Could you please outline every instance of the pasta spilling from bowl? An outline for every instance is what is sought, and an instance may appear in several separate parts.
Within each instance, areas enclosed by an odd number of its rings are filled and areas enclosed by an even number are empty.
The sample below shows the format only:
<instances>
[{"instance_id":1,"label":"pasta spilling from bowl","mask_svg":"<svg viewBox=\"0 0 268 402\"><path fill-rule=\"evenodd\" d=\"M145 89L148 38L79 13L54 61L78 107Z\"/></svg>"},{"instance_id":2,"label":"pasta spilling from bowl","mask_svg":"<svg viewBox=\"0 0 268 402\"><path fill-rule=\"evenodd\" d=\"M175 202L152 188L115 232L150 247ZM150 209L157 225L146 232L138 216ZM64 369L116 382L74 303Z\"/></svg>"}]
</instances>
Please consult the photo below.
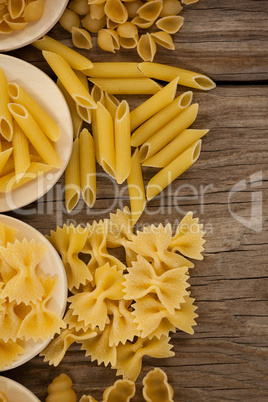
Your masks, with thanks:
<instances>
[{"instance_id":1,"label":"pasta spilling from bowl","mask_svg":"<svg viewBox=\"0 0 268 402\"><path fill-rule=\"evenodd\" d=\"M33 240L29 241L25 239L21 241L16 239L17 230L0 222L0 326L1 330L0 335L0 371L11 365L18 360L20 356L24 354L26 342L31 341L46 340L53 337L55 333L59 333L61 329L66 327L65 323L49 306L49 302L54 292L57 278L50 275L45 275L38 273L38 265L42 259L46 250L46 246Z\"/></svg>"},{"instance_id":2,"label":"pasta spilling from bowl","mask_svg":"<svg viewBox=\"0 0 268 402\"><path fill-rule=\"evenodd\" d=\"M84 227L64 226L52 232L48 238L60 255L66 270L69 291L73 294L68 299L70 304L64 319L67 326L41 353L45 360L56 367L63 358L69 346L75 342L79 343L87 356L91 356L91 360L108 365L117 370L117 375L122 375L124 379L135 381L142 367L142 358L146 355L157 358L164 358L173 356L170 334L179 329L192 335L196 316L194 302L189 290L189 269L195 265L187 258L202 259L204 241L202 227L190 212L183 218L172 236L171 225L147 226L141 231L134 235L129 209L126 207L123 211L119 210L108 218ZM114 255L110 254L108 249L124 248L126 264Z\"/></svg>"},{"instance_id":3,"label":"pasta spilling from bowl","mask_svg":"<svg viewBox=\"0 0 268 402\"><path fill-rule=\"evenodd\" d=\"M73 44L78 48L90 50L92 47L91 33L97 33L97 42L100 48L113 53L121 48L128 49L137 48L138 55L145 61L153 61L158 46L171 50L175 50L175 45L171 36L180 30L184 22L184 18L179 15L183 8L180 0L156 0L152 1L134 0L120 1L122 0L72 0L63 14L59 21L63 28L71 33ZM199 0L182 0L182 3L188 5L196 2ZM159 30L155 32L152 31L140 34L139 30L144 31L150 28L155 28Z\"/></svg>"},{"instance_id":4,"label":"pasta spilling from bowl","mask_svg":"<svg viewBox=\"0 0 268 402\"><path fill-rule=\"evenodd\" d=\"M42 16L44 11L45 0L2 0L0 3L0 36L10 34L14 31L23 30L27 25L33 21L39 20Z\"/></svg>"}]
</instances>

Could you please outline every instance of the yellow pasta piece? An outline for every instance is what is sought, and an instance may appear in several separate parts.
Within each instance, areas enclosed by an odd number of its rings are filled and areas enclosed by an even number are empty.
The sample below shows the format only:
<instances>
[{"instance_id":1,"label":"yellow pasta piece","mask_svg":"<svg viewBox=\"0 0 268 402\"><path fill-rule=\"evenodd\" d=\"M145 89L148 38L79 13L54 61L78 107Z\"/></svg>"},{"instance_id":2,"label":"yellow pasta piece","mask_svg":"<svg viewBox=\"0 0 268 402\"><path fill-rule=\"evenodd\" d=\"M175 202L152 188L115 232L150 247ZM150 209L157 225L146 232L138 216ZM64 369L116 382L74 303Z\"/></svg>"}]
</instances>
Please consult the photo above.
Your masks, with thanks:
<instances>
[{"instance_id":1,"label":"yellow pasta piece","mask_svg":"<svg viewBox=\"0 0 268 402\"><path fill-rule=\"evenodd\" d=\"M27 4L24 10L24 13L23 13L25 21L29 22L30 21L34 21L38 20L42 17L44 10L44 0L36 0Z\"/></svg>"},{"instance_id":2,"label":"yellow pasta piece","mask_svg":"<svg viewBox=\"0 0 268 402\"><path fill-rule=\"evenodd\" d=\"M107 0L105 3L105 8L104 8L106 16L111 20L116 23L117 23L121 24L126 22L128 18L128 14L126 9L122 2L119 0Z\"/></svg>"},{"instance_id":3,"label":"yellow pasta piece","mask_svg":"<svg viewBox=\"0 0 268 402\"><path fill-rule=\"evenodd\" d=\"M80 15L84 15L88 14L90 10L90 6L87 0L73 0L69 3L68 8L73 11L77 14Z\"/></svg>"},{"instance_id":4,"label":"yellow pasta piece","mask_svg":"<svg viewBox=\"0 0 268 402\"><path fill-rule=\"evenodd\" d=\"M146 76L138 69L138 63L128 62L101 62L99 63L94 63L93 68L88 71L87 75L93 78L141 78Z\"/></svg>"},{"instance_id":5,"label":"yellow pasta piece","mask_svg":"<svg viewBox=\"0 0 268 402\"><path fill-rule=\"evenodd\" d=\"M25 0L15 0L17 1L11 0L7 0L7 7L8 11L11 16L12 19L15 19L21 16L25 8Z\"/></svg>"},{"instance_id":6,"label":"yellow pasta piece","mask_svg":"<svg viewBox=\"0 0 268 402\"><path fill-rule=\"evenodd\" d=\"M100 164L99 144L98 137L97 117L97 112L94 108L92 111L92 124L91 122L92 129L92 133L94 141L95 151L95 155L98 162ZM91 95L96 103L100 101L100 102L103 106L105 105L104 94L102 90L98 87L94 85L91 91Z\"/></svg>"},{"instance_id":7,"label":"yellow pasta piece","mask_svg":"<svg viewBox=\"0 0 268 402\"><path fill-rule=\"evenodd\" d=\"M177 77L179 77L179 85L181 85L193 88L204 90L211 90L216 86L214 82L208 77L199 73L194 72L162 64L154 63L140 63L138 68L148 77L157 79L165 81L171 81Z\"/></svg>"},{"instance_id":8,"label":"yellow pasta piece","mask_svg":"<svg viewBox=\"0 0 268 402\"><path fill-rule=\"evenodd\" d=\"M20 30L24 28L28 25L28 22L25 22L25 19L21 17L14 19L13 20L9 14L5 14L3 17L3 21L13 30Z\"/></svg>"},{"instance_id":9,"label":"yellow pasta piece","mask_svg":"<svg viewBox=\"0 0 268 402\"><path fill-rule=\"evenodd\" d=\"M132 23L142 29L146 29L150 27L154 24L154 22L153 20L149 21L142 18L138 16L134 17L131 21Z\"/></svg>"},{"instance_id":10,"label":"yellow pasta piece","mask_svg":"<svg viewBox=\"0 0 268 402\"><path fill-rule=\"evenodd\" d=\"M6 394L1 391L0 392L0 401L3 402L8 402L8 398L7 398Z\"/></svg>"},{"instance_id":11,"label":"yellow pasta piece","mask_svg":"<svg viewBox=\"0 0 268 402\"><path fill-rule=\"evenodd\" d=\"M131 49L137 47L138 42L139 38L139 36L137 35L131 38L126 38L120 37L119 36L120 46L127 49Z\"/></svg>"},{"instance_id":12,"label":"yellow pasta piece","mask_svg":"<svg viewBox=\"0 0 268 402\"><path fill-rule=\"evenodd\" d=\"M130 117L131 119L131 131L134 130L148 119L172 102L175 96L177 88L178 78L176 78L147 100L135 109L131 111Z\"/></svg>"},{"instance_id":13,"label":"yellow pasta piece","mask_svg":"<svg viewBox=\"0 0 268 402\"><path fill-rule=\"evenodd\" d=\"M134 225L137 221L141 215L145 207L146 203L144 186L141 167L140 160L140 156L138 148L137 148L134 153L131 159L131 168L130 173L127 179L129 196L130 200L131 210L131 224Z\"/></svg>"},{"instance_id":14,"label":"yellow pasta piece","mask_svg":"<svg viewBox=\"0 0 268 402\"><path fill-rule=\"evenodd\" d=\"M50 236L48 236L48 239L59 253L62 259L66 272L68 284L68 287L71 291L74 287L77 288L82 284L86 284L87 282L92 280L92 276L87 267L85 263L80 259L79 259L78 255L82 250L87 240L87 237L89 233L89 227L83 228L79 225L76 229L73 225L68 226L64 225L62 229L58 227L56 231L51 231Z\"/></svg>"},{"instance_id":15,"label":"yellow pasta piece","mask_svg":"<svg viewBox=\"0 0 268 402\"><path fill-rule=\"evenodd\" d=\"M45 293L44 287L36 275L36 268L43 256L46 250L46 246L41 243L36 243L33 239L29 242L25 239L21 242L15 240L14 244L8 243L6 248L0 246L0 251L2 256L5 260L12 268L16 269L17 273L6 285L1 295L2 298L9 297L9 301L15 300L18 304L22 302L26 304L32 303L36 303L37 300L41 300Z\"/></svg>"},{"instance_id":16,"label":"yellow pasta piece","mask_svg":"<svg viewBox=\"0 0 268 402\"><path fill-rule=\"evenodd\" d=\"M147 32L146 34L142 35L141 36L138 43L137 47L137 51L140 57L145 61L152 62L154 58L156 51L156 45L154 40L151 35ZM148 4L153 3L151 2L149 3L145 3ZM155 3L156 1L152 2Z\"/></svg>"},{"instance_id":17,"label":"yellow pasta piece","mask_svg":"<svg viewBox=\"0 0 268 402\"><path fill-rule=\"evenodd\" d=\"M114 96L111 94L107 94L105 91L104 95L104 99L106 108L110 114L114 122L115 119L116 111L120 103L118 99Z\"/></svg>"},{"instance_id":18,"label":"yellow pasta piece","mask_svg":"<svg viewBox=\"0 0 268 402\"><path fill-rule=\"evenodd\" d=\"M115 21L110 20L107 16L105 17L104 17L106 21L106 25L108 29L116 29L119 25L120 24L113 22Z\"/></svg>"},{"instance_id":19,"label":"yellow pasta piece","mask_svg":"<svg viewBox=\"0 0 268 402\"><path fill-rule=\"evenodd\" d=\"M93 99L74 72L71 68L67 61L62 57L54 53L46 51L42 51L43 55L50 66L55 73L58 77L66 89L75 101L77 103L83 107L87 108L92 109L96 108L97 106Z\"/></svg>"},{"instance_id":20,"label":"yellow pasta piece","mask_svg":"<svg viewBox=\"0 0 268 402\"><path fill-rule=\"evenodd\" d=\"M82 106L77 103L76 102L76 107L78 115L82 118L82 120L89 124L91 124L91 111L93 110L83 106ZM85 88L88 93L89 91L89 85L88 80L85 74L79 70L75 71L75 72L77 76Z\"/></svg>"},{"instance_id":21,"label":"yellow pasta piece","mask_svg":"<svg viewBox=\"0 0 268 402\"><path fill-rule=\"evenodd\" d=\"M30 302L31 310L26 316L22 322L19 329L18 334L18 338L23 338L27 341L31 339L35 342L39 340L45 341L45 340L53 337L56 333L60 333L61 329L66 327L66 325L62 319L54 312L46 306L52 296L56 282L57 278L55 277L53 278L49 276L45 277L40 275L39 279L45 291L42 302L37 300L35 303Z\"/></svg>"},{"instance_id":22,"label":"yellow pasta piece","mask_svg":"<svg viewBox=\"0 0 268 402\"><path fill-rule=\"evenodd\" d=\"M1 331L0 336L0 340L4 340L2 341L7 342L10 340L16 342L18 336L18 332L22 321L19 317L15 312L16 302L8 302L6 298L6 302L1 305L2 310L0 312L0 325Z\"/></svg>"},{"instance_id":23,"label":"yellow pasta piece","mask_svg":"<svg viewBox=\"0 0 268 402\"><path fill-rule=\"evenodd\" d=\"M105 10L104 12L105 3L106 2L99 4L91 4L90 7L90 15L92 19L96 19L99 20L105 16ZM109 28L111 27L106 27Z\"/></svg>"},{"instance_id":24,"label":"yellow pasta piece","mask_svg":"<svg viewBox=\"0 0 268 402\"><path fill-rule=\"evenodd\" d=\"M147 200L151 200L165 188L174 180L186 170L195 163L198 158L200 154L201 146L201 139L187 149L176 158L169 164L156 174L149 182L147 186L146 192Z\"/></svg>"},{"instance_id":25,"label":"yellow pasta piece","mask_svg":"<svg viewBox=\"0 0 268 402\"><path fill-rule=\"evenodd\" d=\"M190 90L177 97L174 101L154 115L134 131L131 137L131 146L139 146L146 142L151 136L161 128L166 125L179 114L182 110L186 108L191 104L193 94Z\"/></svg>"},{"instance_id":26,"label":"yellow pasta piece","mask_svg":"<svg viewBox=\"0 0 268 402\"><path fill-rule=\"evenodd\" d=\"M161 128L154 134L142 145L140 149L141 161L143 162L145 161L154 155L159 151L179 134L193 124L197 116L198 110L198 104L193 104L185 109L163 127Z\"/></svg>"},{"instance_id":27,"label":"yellow pasta piece","mask_svg":"<svg viewBox=\"0 0 268 402\"><path fill-rule=\"evenodd\" d=\"M13 131L12 117L8 107L9 99L8 88L6 78L4 73L2 69L0 67L0 89L1 87L0 96L0 134L8 141L12 141Z\"/></svg>"},{"instance_id":28,"label":"yellow pasta piece","mask_svg":"<svg viewBox=\"0 0 268 402\"><path fill-rule=\"evenodd\" d=\"M71 308L70 310L69 308L64 317L64 322L67 324L68 328L72 330L73 329L77 332L78 332L82 329L85 333L89 328L89 326L86 326L83 320L79 321L77 316L73 314Z\"/></svg>"},{"instance_id":29,"label":"yellow pasta piece","mask_svg":"<svg viewBox=\"0 0 268 402\"><path fill-rule=\"evenodd\" d=\"M134 18L137 14L137 10L144 4L139 0L135 0L130 2L125 2L124 4L127 10L129 19L130 18Z\"/></svg>"},{"instance_id":30,"label":"yellow pasta piece","mask_svg":"<svg viewBox=\"0 0 268 402\"><path fill-rule=\"evenodd\" d=\"M126 180L130 173L131 169L131 156L130 133L130 117L129 106L126 101L122 101L118 107L116 111L114 124L115 136L115 156L116 164L115 162L116 170L116 175L117 183L122 184Z\"/></svg>"},{"instance_id":31,"label":"yellow pasta piece","mask_svg":"<svg viewBox=\"0 0 268 402\"><path fill-rule=\"evenodd\" d=\"M114 384L106 389L103 394L103 402L130 402L130 401L135 394L136 388L135 389L135 384L133 381L125 380L116 380Z\"/></svg>"},{"instance_id":32,"label":"yellow pasta piece","mask_svg":"<svg viewBox=\"0 0 268 402\"><path fill-rule=\"evenodd\" d=\"M61 167L61 162L59 157L51 144L29 111L23 106L17 103L9 103L8 107L12 115L17 123L23 131L31 143L38 153L46 163L57 168Z\"/></svg>"},{"instance_id":33,"label":"yellow pasta piece","mask_svg":"<svg viewBox=\"0 0 268 402\"><path fill-rule=\"evenodd\" d=\"M117 32L119 36L119 37L124 38L128 38L128 39L137 37L138 33L138 30L136 25L130 22L126 22L124 23L119 25L118 29L117 27ZM136 63L130 63L136 66L135 71L137 70L137 73L139 73L139 71L137 68L137 67ZM128 63L126 64L131 64L129 63Z\"/></svg>"},{"instance_id":34,"label":"yellow pasta piece","mask_svg":"<svg viewBox=\"0 0 268 402\"><path fill-rule=\"evenodd\" d=\"M182 10L183 8L179 0L165 0L163 3L163 7L160 14L160 17L170 16L179 14Z\"/></svg>"},{"instance_id":35,"label":"yellow pasta piece","mask_svg":"<svg viewBox=\"0 0 268 402\"><path fill-rule=\"evenodd\" d=\"M94 142L92 137L88 130L84 129L81 133L79 138L80 152L80 175L82 195L84 200L89 207L92 208L96 200L96 170L95 159Z\"/></svg>"},{"instance_id":36,"label":"yellow pasta piece","mask_svg":"<svg viewBox=\"0 0 268 402\"><path fill-rule=\"evenodd\" d=\"M184 18L180 16L176 16L172 15L173 16L169 16L163 17L157 20L156 25L159 29L170 34L175 34L182 26L184 22Z\"/></svg>"},{"instance_id":37,"label":"yellow pasta piece","mask_svg":"<svg viewBox=\"0 0 268 402\"><path fill-rule=\"evenodd\" d=\"M13 30L5 21L1 21L0 24L0 34L4 34L5 35L10 33L14 31Z\"/></svg>"},{"instance_id":38,"label":"yellow pasta piece","mask_svg":"<svg viewBox=\"0 0 268 402\"><path fill-rule=\"evenodd\" d=\"M152 80L145 78L90 78L89 80L95 85L97 86L107 93L116 95L121 94L155 94L159 92L162 88L159 84Z\"/></svg>"},{"instance_id":39,"label":"yellow pasta piece","mask_svg":"<svg viewBox=\"0 0 268 402\"><path fill-rule=\"evenodd\" d=\"M109 322L106 299L115 300L120 300L123 296L123 283L124 279L122 273L117 271L116 267L110 267L108 263L103 266L96 269L95 274L95 278L96 288L91 292L85 292L72 296L67 300L71 303L70 307L73 311L73 314L77 315L79 320L83 320L86 326L89 325L93 330L97 325L103 331L105 324Z\"/></svg>"},{"instance_id":40,"label":"yellow pasta piece","mask_svg":"<svg viewBox=\"0 0 268 402\"><path fill-rule=\"evenodd\" d=\"M157 19L161 12L163 7L163 1L159 0L156 0L152 2L147 2L138 9L137 12L138 15L145 20L151 21L155 21Z\"/></svg>"},{"instance_id":41,"label":"yellow pasta piece","mask_svg":"<svg viewBox=\"0 0 268 402\"><path fill-rule=\"evenodd\" d=\"M76 402L77 400L76 395L73 389L72 388L72 380L65 374L60 374L58 377L54 378L54 379L49 385L47 389L48 396L46 397L45 402L58 402L62 401L67 402Z\"/></svg>"},{"instance_id":42,"label":"yellow pasta piece","mask_svg":"<svg viewBox=\"0 0 268 402\"><path fill-rule=\"evenodd\" d=\"M91 396L84 395L80 398L79 402L98 402L96 399Z\"/></svg>"},{"instance_id":43,"label":"yellow pasta piece","mask_svg":"<svg viewBox=\"0 0 268 402\"><path fill-rule=\"evenodd\" d=\"M188 5L193 4L199 1L200 0L182 0L182 3Z\"/></svg>"},{"instance_id":44,"label":"yellow pasta piece","mask_svg":"<svg viewBox=\"0 0 268 402\"><path fill-rule=\"evenodd\" d=\"M98 33L101 29L103 29L106 24L106 17L104 17L98 20L97 19L93 19L89 13L81 20L82 26L90 32L94 33Z\"/></svg>"},{"instance_id":45,"label":"yellow pasta piece","mask_svg":"<svg viewBox=\"0 0 268 402\"><path fill-rule=\"evenodd\" d=\"M14 125L14 132L12 142L14 153L14 162L15 172L17 180L18 181L21 179L29 167L31 162L30 160L29 147L28 141L27 138L24 133L21 129L19 125L15 122Z\"/></svg>"},{"instance_id":46,"label":"yellow pasta piece","mask_svg":"<svg viewBox=\"0 0 268 402\"><path fill-rule=\"evenodd\" d=\"M125 294L124 299L129 300L135 299L136 300L140 299L150 293L156 293L158 298L162 304L170 314L174 314L175 308L179 309L182 302L183 304L185 296L189 293L185 290L190 286L187 282L189 276L186 275L188 271L187 267L174 268L169 270L161 275L157 275L152 265L142 257L138 255L137 257L137 261L132 263L132 267L128 271L128 275L125 276L126 280L124 283L124 292Z\"/></svg>"},{"instance_id":47,"label":"yellow pasta piece","mask_svg":"<svg viewBox=\"0 0 268 402\"><path fill-rule=\"evenodd\" d=\"M57 141L60 137L60 131L59 127L53 119L49 115L40 105L40 104L33 99L21 86L14 82L8 82L8 89L9 95L13 102L18 103L26 108L32 115L35 120L46 135L49 139L53 141Z\"/></svg>"},{"instance_id":48,"label":"yellow pasta piece","mask_svg":"<svg viewBox=\"0 0 268 402\"><path fill-rule=\"evenodd\" d=\"M204 250L203 245L205 241L203 237L205 233L202 229L203 225L198 223L198 218L193 218L193 212L188 212L186 216L182 220L176 230L176 232L172 239L170 244L169 249L173 251L178 251L189 258L193 258L199 260L203 259L202 253Z\"/></svg>"},{"instance_id":49,"label":"yellow pasta piece","mask_svg":"<svg viewBox=\"0 0 268 402\"><path fill-rule=\"evenodd\" d=\"M151 33L151 36L156 43L161 46L170 50L175 50L175 45L171 36L171 35L166 32L162 31L158 31L160 32L155 32Z\"/></svg>"},{"instance_id":50,"label":"yellow pasta piece","mask_svg":"<svg viewBox=\"0 0 268 402\"><path fill-rule=\"evenodd\" d=\"M16 343L11 340L7 342L5 342L0 339L0 370L2 370L6 367L12 365L12 363L18 360L19 356L23 354L24 352L24 348L17 343Z\"/></svg>"},{"instance_id":51,"label":"yellow pasta piece","mask_svg":"<svg viewBox=\"0 0 268 402\"><path fill-rule=\"evenodd\" d=\"M77 111L76 104L72 97L71 96L59 80L57 80L57 85L61 91L68 105L71 115L73 126L73 135L74 139L78 138L79 135L81 131L83 123L83 120L79 115Z\"/></svg>"},{"instance_id":52,"label":"yellow pasta piece","mask_svg":"<svg viewBox=\"0 0 268 402\"><path fill-rule=\"evenodd\" d=\"M8 243L13 243L15 240L15 235L18 231L18 230L10 226L3 224L0 220L0 246L2 247L6 247Z\"/></svg>"},{"instance_id":53,"label":"yellow pasta piece","mask_svg":"<svg viewBox=\"0 0 268 402\"><path fill-rule=\"evenodd\" d=\"M110 52L115 53L115 50L119 50L120 46L119 37L116 31L112 29L102 29L98 31L98 37L97 41L100 48L106 51Z\"/></svg>"},{"instance_id":54,"label":"yellow pasta piece","mask_svg":"<svg viewBox=\"0 0 268 402\"><path fill-rule=\"evenodd\" d=\"M110 176L114 178L116 177L115 168L115 158L114 135L114 130L112 118L110 114L106 108L100 102L96 102L98 107L96 112L98 140L97 139L98 144L99 156L100 163L103 168Z\"/></svg>"},{"instance_id":55,"label":"yellow pasta piece","mask_svg":"<svg viewBox=\"0 0 268 402\"><path fill-rule=\"evenodd\" d=\"M79 201L81 189L80 174L80 156L79 137L73 143L73 145L71 157L65 171L65 203L68 214L75 208Z\"/></svg>"},{"instance_id":56,"label":"yellow pasta piece","mask_svg":"<svg viewBox=\"0 0 268 402\"><path fill-rule=\"evenodd\" d=\"M165 372L159 368L156 368L147 373L142 382L143 384L143 388L142 392L144 399L148 402L174 402L172 398L173 398L174 392L172 388L168 382L167 376Z\"/></svg>"},{"instance_id":57,"label":"yellow pasta piece","mask_svg":"<svg viewBox=\"0 0 268 402\"><path fill-rule=\"evenodd\" d=\"M57 54L63 57L73 69L82 70L80 71L91 69L93 65L91 61L87 58L83 56L79 53L50 37L46 35L40 39L32 43L33 46L41 50L49 51Z\"/></svg>"},{"instance_id":58,"label":"yellow pasta piece","mask_svg":"<svg viewBox=\"0 0 268 402\"><path fill-rule=\"evenodd\" d=\"M139 374L141 369L142 363L142 359L145 355L157 358L170 357L174 356L174 352L171 351L172 345L169 344L170 337L162 336L160 339L154 338L151 341L147 338L139 338L136 342L132 343L128 342L124 345L119 345L117 349L117 356L116 365L111 368L117 369L117 375L122 375L124 379L129 379L135 381Z\"/></svg>"},{"instance_id":59,"label":"yellow pasta piece","mask_svg":"<svg viewBox=\"0 0 268 402\"><path fill-rule=\"evenodd\" d=\"M10 148L4 151L0 152L0 172L1 174L3 170L6 165L9 158L12 153L13 149L14 148Z\"/></svg>"},{"instance_id":60,"label":"yellow pasta piece","mask_svg":"<svg viewBox=\"0 0 268 402\"><path fill-rule=\"evenodd\" d=\"M64 12L59 20L60 25L66 30L70 32L71 33L73 27L78 28L80 24L80 19L78 15L73 11L67 8L66 8Z\"/></svg>"},{"instance_id":61,"label":"yellow pasta piece","mask_svg":"<svg viewBox=\"0 0 268 402\"><path fill-rule=\"evenodd\" d=\"M72 40L74 45L78 48L82 49L86 49L88 50L92 48L92 41L91 36L88 31L85 30L85 29L74 27L73 26L71 30L72 36Z\"/></svg>"},{"instance_id":62,"label":"yellow pasta piece","mask_svg":"<svg viewBox=\"0 0 268 402\"><path fill-rule=\"evenodd\" d=\"M128 241L132 239L133 235L133 228L131 222L131 214L128 207L125 207L122 212L119 208L115 214L111 213L110 218L107 222L107 236L106 240L107 244L107 247L112 248L119 247L123 245Z\"/></svg>"}]
</instances>

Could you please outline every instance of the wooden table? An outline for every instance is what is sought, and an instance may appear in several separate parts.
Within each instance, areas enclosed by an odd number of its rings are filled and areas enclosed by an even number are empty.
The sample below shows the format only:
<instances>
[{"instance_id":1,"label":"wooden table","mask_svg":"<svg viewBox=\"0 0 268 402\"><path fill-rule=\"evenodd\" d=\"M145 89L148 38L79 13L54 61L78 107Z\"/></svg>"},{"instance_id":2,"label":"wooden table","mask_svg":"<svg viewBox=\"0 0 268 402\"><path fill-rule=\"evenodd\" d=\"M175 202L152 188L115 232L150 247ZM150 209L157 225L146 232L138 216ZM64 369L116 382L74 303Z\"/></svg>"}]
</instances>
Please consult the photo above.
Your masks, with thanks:
<instances>
[{"instance_id":1,"label":"wooden table","mask_svg":"<svg viewBox=\"0 0 268 402\"><path fill-rule=\"evenodd\" d=\"M267 203L268 117L268 0L201 0L197 4L184 8L185 25L176 36L176 52L159 50L155 61L205 73L217 82L217 88L209 93L195 91L194 100L200 103L200 112L195 127L202 128L211 128L211 133L203 140L203 147L199 161L148 205L138 224L169 222L175 225L187 211L191 210L201 219L207 231L205 257L191 272L192 295L196 300L199 316L193 337L181 332L172 335L175 357L161 360L145 358L142 371L137 381L137 394L133 401L142 401L141 390L142 377L152 368L158 366L165 370L175 391L174 400L191 402L210 401L250 401L259 402L268 400L267 369L268 295L267 291L268 235L267 225L268 207ZM79 346L73 346L68 352L61 364L56 368L51 367L38 357L21 367L3 374L29 387L43 402L47 386L52 379L61 373L66 373L73 379L74 387L79 397L84 393L90 394L100 401L103 390L116 380L115 371L93 363L79 350ZM37 203L9 214L30 224L46 235L59 224L71 222L83 223L109 216L110 211L128 204L128 194L105 177L98 181L97 203L92 210L87 210L81 202L73 215L66 215L62 193L62 181ZM113 55L101 51L94 46L93 50L81 52L95 61L139 61L135 51L121 51ZM38 50L28 46L10 54L32 63L52 76L50 70ZM49 34L67 45L71 45L70 35L58 25ZM152 170L144 168L144 178L146 183L152 175ZM141 100L132 99L132 106ZM259 223L257 219L262 212L262 218ZM250 221L251 213L256 214Z\"/></svg>"}]
</instances>

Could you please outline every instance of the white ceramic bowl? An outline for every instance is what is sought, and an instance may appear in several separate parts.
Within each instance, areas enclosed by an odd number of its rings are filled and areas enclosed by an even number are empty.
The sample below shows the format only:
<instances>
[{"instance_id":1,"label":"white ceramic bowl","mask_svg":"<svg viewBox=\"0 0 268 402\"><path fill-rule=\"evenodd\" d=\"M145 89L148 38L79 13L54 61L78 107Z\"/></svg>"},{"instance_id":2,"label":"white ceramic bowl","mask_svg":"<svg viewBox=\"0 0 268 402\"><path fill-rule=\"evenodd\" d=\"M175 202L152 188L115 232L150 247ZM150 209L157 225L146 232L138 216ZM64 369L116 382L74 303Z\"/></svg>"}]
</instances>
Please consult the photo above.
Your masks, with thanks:
<instances>
[{"instance_id":1,"label":"white ceramic bowl","mask_svg":"<svg viewBox=\"0 0 268 402\"><path fill-rule=\"evenodd\" d=\"M0 194L0 212L3 212L20 208L36 200L49 191L62 175L69 161L72 149L73 139L73 129L71 117L69 109L64 97L54 81L43 72L34 66L22 60L6 55L0 54L0 66L3 70L8 81L15 81L25 89L48 113L60 127L60 139L55 143L54 147L60 158L61 162L61 168L52 170L45 175L38 178L8 193L4 193Z\"/></svg>"},{"instance_id":2,"label":"white ceramic bowl","mask_svg":"<svg viewBox=\"0 0 268 402\"><path fill-rule=\"evenodd\" d=\"M41 242L46 245L46 251L37 269L37 273L49 274L53 276L57 275L58 279L53 294L47 305L51 309L61 317L63 317L66 308L67 296L67 280L64 267L58 254L49 241L38 231L24 222L8 216L0 215L0 221L5 224L16 228L18 232L15 237L21 242L25 237L29 241L33 239L38 242ZM34 342L31 340L24 342L23 346L25 349L25 353L19 357L19 359L12 364L12 366L5 367L4 371L20 366L30 360L41 352L47 345L50 341L50 340ZM23 400L17 399L18 402Z\"/></svg>"},{"instance_id":3,"label":"white ceramic bowl","mask_svg":"<svg viewBox=\"0 0 268 402\"><path fill-rule=\"evenodd\" d=\"M68 3L68 0L45 0L45 4L43 16L39 20L31 22L23 29L18 31L14 31L10 34L6 35L0 33L0 52L5 52L20 48L29 44L33 42L38 39L44 35L57 23L64 11Z\"/></svg>"},{"instance_id":4,"label":"white ceramic bowl","mask_svg":"<svg viewBox=\"0 0 268 402\"><path fill-rule=\"evenodd\" d=\"M8 378L1 376L0 377L0 391L4 392L4 393L7 397L9 402L40 402L40 400L30 391L25 387L18 383Z\"/></svg>"}]
</instances>

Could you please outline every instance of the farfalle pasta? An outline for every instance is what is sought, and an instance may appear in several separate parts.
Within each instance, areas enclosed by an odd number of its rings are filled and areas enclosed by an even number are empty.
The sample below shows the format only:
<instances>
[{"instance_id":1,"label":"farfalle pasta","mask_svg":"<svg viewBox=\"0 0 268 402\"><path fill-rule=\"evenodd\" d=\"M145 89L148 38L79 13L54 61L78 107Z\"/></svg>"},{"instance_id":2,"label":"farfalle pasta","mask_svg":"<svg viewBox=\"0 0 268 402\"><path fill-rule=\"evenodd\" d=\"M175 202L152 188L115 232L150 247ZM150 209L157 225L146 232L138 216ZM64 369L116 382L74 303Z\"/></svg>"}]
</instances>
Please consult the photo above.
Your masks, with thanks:
<instances>
[{"instance_id":1,"label":"farfalle pasta","mask_svg":"<svg viewBox=\"0 0 268 402\"><path fill-rule=\"evenodd\" d=\"M81 348L91 360L117 370L117 374L128 380L135 381L141 370L143 356L147 355L156 358L170 357L174 355L170 341L170 335L178 329L192 335L196 317L194 299L190 297L189 284L189 268L193 268L193 263L186 258L201 259L204 244L202 225L189 213L184 217L173 235L171 225L146 226L135 235L131 222L131 215L128 208L110 215L110 219L101 220L87 225L83 233L83 247L76 250L76 259L84 259L83 255L89 255L90 259L87 264L83 262L91 276L86 281L70 289L73 295L68 298L70 303L64 319L67 326L46 348L41 354L49 364L58 365L63 358L68 348L75 342L81 344ZM66 263L66 252L69 242L65 240L68 229L65 224L64 229L58 228L56 232L52 232L51 240ZM123 248L125 252L125 258L127 265L109 253L109 248ZM79 238L79 228L72 227L72 236ZM92 397L83 396L85 401L90 401ZM76 268L75 260L72 268Z\"/></svg>"}]
</instances>

